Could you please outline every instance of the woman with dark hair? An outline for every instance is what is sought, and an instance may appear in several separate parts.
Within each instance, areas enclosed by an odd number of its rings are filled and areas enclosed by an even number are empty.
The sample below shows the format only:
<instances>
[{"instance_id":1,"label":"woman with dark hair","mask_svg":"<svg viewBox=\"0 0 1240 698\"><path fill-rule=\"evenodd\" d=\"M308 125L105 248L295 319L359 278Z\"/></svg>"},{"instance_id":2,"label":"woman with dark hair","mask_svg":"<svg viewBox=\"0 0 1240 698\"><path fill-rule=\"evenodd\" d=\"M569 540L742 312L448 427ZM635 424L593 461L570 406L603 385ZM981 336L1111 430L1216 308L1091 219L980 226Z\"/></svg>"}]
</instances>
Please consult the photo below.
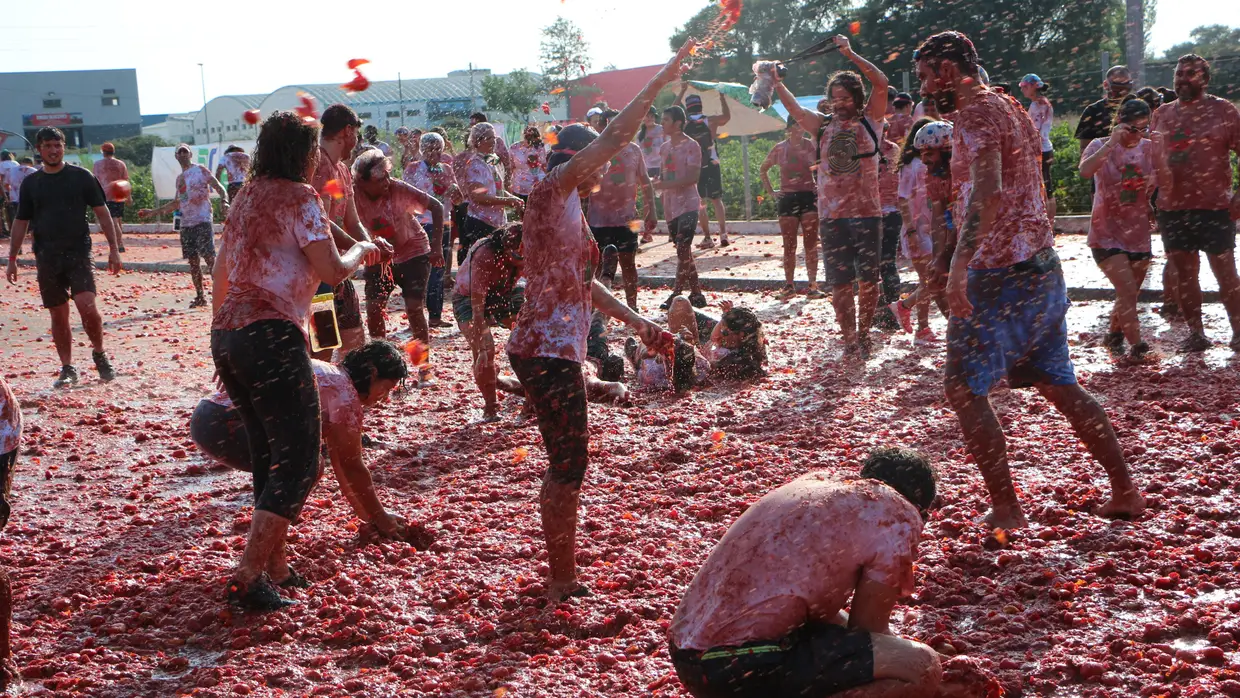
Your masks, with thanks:
<instances>
[{"instance_id":1,"label":"woman with dark hair","mask_svg":"<svg viewBox=\"0 0 1240 698\"><path fill-rule=\"evenodd\" d=\"M513 172L509 173L511 181L511 192L524 202L535 184L545 176L546 151L538 127L529 124L523 131L523 140L508 148L512 164Z\"/></svg>"},{"instance_id":2,"label":"woman with dark hair","mask_svg":"<svg viewBox=\"0 0 1240 698\"><path fill-rule=\"evenodd\" d=\"M632 140L641 121L660 90L680 74L681 63L693 45L688 41L627 107L614 118L601 135L581 123L563 128L548 160L547 176L532 189L524 221L523 254L529 291L507 346L510 362L534 410L548 454L549 467L542 484L540 506L548 551L549 576L546 592L553 602L589 593L577 580L575 557L575 532L580 488L589 462L585 383L582 373L592 306L634 328L648 345L661 342L662 330L624 305L593 277L600 254L583 219L581 201L598 187L610 161Z\"/></svg>"},{"instance_id":3,"label":"woman with dark hair","mask_svg":"<svg viewBox=\"0 0 1240 698\"><path fill-rule=\"evenodd\" d=\"M394 540L407 540L422 548L429 542L424 530L409 527L401 517L387 512L377 496L372 479L363 459L362 422L364 410L384 402L394 388L408 377L408 368L401 350L394 344L381 340L370 342L346 355L339 366L316 360L311 362L320 401L323 445L342 492L358 517L375 528L379 536ZM190 435L202 453L236 470L252 473L253 469L244 420L225 392L218 392L199 401L190 421ZM290 574L279 587L308 586L308 582L289 567Z\"/></svg>"},{"instance_id":4,"label":"woman with dark hair","mask_svg":"<svg viewBox=\"0 0 1240 698\"><path fill-rule=\"evenodd\" d=\"M494 341L490 328L492 324L511 329L524 302L524 289L516 285L524 267L522 255L523 227L521 223L511 223L474 244L467 254L457 273L452 298L452 307L461 333L469 343L473 361L473 372L477 386L484 398L483 422L498 421L497 376Z\"/></svg>"},{"instance_id":5,"label":"woman with dark hair","mask_svg":"<svg viewBox=\"0 0 1240 698\"><path fill-rule=\"evenodd\" d=\"M821 298L824 294L818 289L818 219L813 168L815 160L814 144L794 118L788 118L786 126L786 139L773 146L760 168L760 179L764 188L777 203L778 220L783 244L783 267L785 275L785 287L780 296L790 297L796 294L794 282L798 228L802 233L808 281L808 298ZM780 189L776 192L767 173L775 165L779 167Z\"/></svg>"},{"instance_id":6,"label":"woman with dark hair","mask_svg":"<svg viewBox=\"0 0 1240 698\"><path fill-rule=\"evenodd\" d=\"M245 423L253 467L255 507L245 551L228 587L228 600L250 610L274 610L291 603L279 595L275 585L290 577L284 554L286 533L316 481L321 429L319 400L308 346L307 313L320 279L332 286L346 279L366 260L378 262L379 250L372 242L360 241L342 255L336 250L322 205L310 182L317 166L319 126L287 111L271 115L260 128L251 179L226 220L221 249L213 273L212 355L220 379Z\"/></svg>"},{"instance_id":7,"label":"woman with dark hair","mask_svg":"<svg viewBox=\"0 0 1240 698\"><path fill-rule=\"evenodd\" d=\"M1142 340L1137 309L1138 296L1152 258L1151 241L1154 218L1150 199L1159 182L1169 182L1171 177L1162 145L1162 135L1156 131L1151 138L1149 125L1152 113L1148 104L1140 97L1130 96L1117 108L1112 134L1109 138L1093 140L1087 147L1080 162L1081 177L1093 178L1095 189L1088 243L1095 261L1116 289L1116 302L1110 316L1110 330L1106 343L1112 350L1121 351L1125 340L1130 343L1130 357L1140 359L1149 351L1148 343Z\"/></svg>"},{"instance_id":8,"label":"woman with dark hair","mask_svg":"<svg viewBox=\"0 0 1240 698\"><path fill-rule=\"evenodd\" d=\"M635 382L644 388L683 391L712 379L733 380L749 380L766 376L767 344L761 322L751 308L735 307L729 300L721 303L722 317L717 317L694 308L685 297L679 296L673 300L667 318L668 328L676 338L676 350L670 357L664 352L649 348L643 354L632 337L626 342L626 355L634 366Z\"/></svg>"}]
</instances>

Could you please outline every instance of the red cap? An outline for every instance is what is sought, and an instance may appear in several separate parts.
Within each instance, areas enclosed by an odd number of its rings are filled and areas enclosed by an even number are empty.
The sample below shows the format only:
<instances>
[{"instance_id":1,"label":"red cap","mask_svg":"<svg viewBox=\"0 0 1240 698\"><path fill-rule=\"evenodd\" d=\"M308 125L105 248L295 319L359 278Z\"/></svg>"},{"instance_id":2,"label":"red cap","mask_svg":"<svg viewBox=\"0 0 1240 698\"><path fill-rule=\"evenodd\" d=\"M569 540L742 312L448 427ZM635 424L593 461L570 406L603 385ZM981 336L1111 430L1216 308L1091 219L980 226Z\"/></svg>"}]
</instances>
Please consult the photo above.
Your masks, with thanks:
<instances>
[{"instance_id":1,"label":"red cap","mask_svg":"<svg viewBox=\"0 0 1240 698\"><path fill-rule=\"evenodd\" d=\"M105 142L101 147L101 151L105 153L114 153L115 147L113 143L109 142Z\"/></svg>"}]
</instances>

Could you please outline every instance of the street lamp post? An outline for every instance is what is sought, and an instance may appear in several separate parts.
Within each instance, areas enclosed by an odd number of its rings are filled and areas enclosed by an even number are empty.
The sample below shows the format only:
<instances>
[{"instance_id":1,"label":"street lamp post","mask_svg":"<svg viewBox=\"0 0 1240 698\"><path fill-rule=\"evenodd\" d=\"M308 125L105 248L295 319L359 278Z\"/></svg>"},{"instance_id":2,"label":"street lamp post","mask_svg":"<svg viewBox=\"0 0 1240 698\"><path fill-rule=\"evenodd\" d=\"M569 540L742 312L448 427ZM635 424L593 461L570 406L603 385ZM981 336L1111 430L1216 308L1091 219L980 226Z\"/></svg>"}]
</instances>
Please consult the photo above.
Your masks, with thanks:
<instances>
[{"instance_id":1,"label":"street lamp post","mask_svg":"<svg viewBox=\"0 0 1240 698\"><path fill-rule=\"evenodd\" d=\"M209 116L207 112L207 101L205 87L205 80L204 63L198 63L198 67L200 68L200 78L202 90L204 125L204 132L206 144L210 143L209 134Z\"/></svg>"}]
</instances>

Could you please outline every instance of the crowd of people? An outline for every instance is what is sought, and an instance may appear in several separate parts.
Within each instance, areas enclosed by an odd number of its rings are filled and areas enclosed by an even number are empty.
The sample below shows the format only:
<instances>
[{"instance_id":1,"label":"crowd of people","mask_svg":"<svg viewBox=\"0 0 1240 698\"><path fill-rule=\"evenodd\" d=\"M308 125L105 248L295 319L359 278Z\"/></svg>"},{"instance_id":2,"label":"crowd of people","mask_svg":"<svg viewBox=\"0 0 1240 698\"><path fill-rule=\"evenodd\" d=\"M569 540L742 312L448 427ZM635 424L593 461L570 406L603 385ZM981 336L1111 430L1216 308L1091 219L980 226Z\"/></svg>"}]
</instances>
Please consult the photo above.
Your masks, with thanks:
<instances>
[{"instance_id":1,"label":"crowd of people","mask_svg":"<svg viewBox=\"0 0 1240 698\"><path fill-rule=\"evenodd\" d=\"M576 537L581 490L589 468L589 398L624 399L623 376L643 389L684 391L712 380L760 380L768 357L762 322L753 310L724 302L720 317L708 313L692 254L696 231L712 246L708 208L714 206L721 245L729 244L715 143L730 114L705 117L700 96L682 94L661 112L652 108L657 94L682 76L690 40L622 110L601 108L551 134L531 127L511 146L479 112L459 153L441 131L398 130L399 155L344 104L329 105L316 120L280 111L263 120L253 154L231 151L215 174L192 162L189 146L178 147L176 199L141 216L175 211L199 306L208 301L200 260L211 279L210 349L221 390L196 408L189 428L201 451L253 478L254 510L249 535L225 595L246 611L273 611L292 603L281 591L309 584L288 563L286 536L328 460L353 511L380 535L426 546L427 531L384 510L363 460L363 414L414 373L421 388L435 385L428 360L413 361L384 338L390 293L399 286L414 344L429 352L448 289L453 316L469 348L485 421L499 419L498 390L521 395L542 436L548 463L538 498L548 559L547 596L553 604L592 594L577 578ZM846 357L870 358L876 316L888 316L923 344L938 342L927 322L932 305L947 317L943 387L992 500L985 526L1002 530L1027 524L1008 466L1004 431L988 397L998 384L1034 388L1062 414L1110 479L1111 497L1096 514L1131 520L1146 506L1104 408L1078 383L1069 353L1066 286L1053 235L1049 85L1033 74L1019 82L1030 108L988 84L973 42L959 32L928 37L914 55L923 100L917 108L842 36L833 38L840 54L857 68L832 74L817 110L805 109L772 68L776 94L789 112L786 136L761 165L762 186L778 201L788 295L800 236L814 298L829 293ZM936 696L943 670L933 649L889 633L890 611L912 588L912 564L937 488L935 470L916 452L886 447L871 454L856 479L805 475L763 497L733 524L689 586L669 629L670 655L683 684L695 697L823 694ZM1135 96L1121 67L1107 75L1107 97L1082 115L1080 173L1096 184L1089 246L1117 293L1108 341L1139 359L1147 354L1135 303L1150 262L1152 233L1160 231L1175 277L1166 292L1192 330L1185 351L1204 350L1198 253L1205 251L1233 327L1232 348L1240 351L1240 286L1233 254L1240 197L1233 189L1230 153L1240 153L1240 111L1209 92L1209 62L1192 54L1179 59L1172 102L1153 90ZM7 278L16 282L23 239L33 231L38 284L62 368L55 387L75 384L68 301L78 308L101 380L113 380L98 309L86 211L92 211L109 245L109 268L120 271L125 168L109 148L95 173L64 164L64 133L45 127L35 138L43 168L0 168L15 201ZM664 326L639 314L634 254L656 225L660 207L679 262ZM0 527L5 521L21 426L18 401L0 378ZM513 376L500 375L492 326L510 329L505 352ZM223 200L224 230L217 256L212 233L211 192ZM913 263L918 289L900 297L897 257ZM609 317L629 328L622 358L608 348ZM625 300L612 295L618 267ZM360 271L366 280L360 297L352 278Z\"/></svg>"}]
</instances>

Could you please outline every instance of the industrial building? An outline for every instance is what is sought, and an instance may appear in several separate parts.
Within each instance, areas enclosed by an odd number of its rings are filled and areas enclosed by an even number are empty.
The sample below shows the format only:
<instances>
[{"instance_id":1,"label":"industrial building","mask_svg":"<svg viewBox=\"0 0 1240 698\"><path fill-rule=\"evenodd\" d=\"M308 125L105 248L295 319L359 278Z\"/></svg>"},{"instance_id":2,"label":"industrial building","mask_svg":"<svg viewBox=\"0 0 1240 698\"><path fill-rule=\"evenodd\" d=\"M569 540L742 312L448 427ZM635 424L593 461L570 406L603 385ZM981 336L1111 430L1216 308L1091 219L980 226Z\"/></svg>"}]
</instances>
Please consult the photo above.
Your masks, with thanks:
<instances>
[{"instance_id":1,"label":"industrial building","mask_svg":"<svg viewBox=\"0 0 1240 698\"><path fill-rule=\"evenodd\" d=\"M32 142L37 131L44 126L56 126L66 133L67 147L86 148L110 140L140 135L142 131L136 72L132 69L12 73L0 73L0 131L16 134L7 138L3 146L9 149L22 149L22 138Z\"/></svg>"}]
</instances>

